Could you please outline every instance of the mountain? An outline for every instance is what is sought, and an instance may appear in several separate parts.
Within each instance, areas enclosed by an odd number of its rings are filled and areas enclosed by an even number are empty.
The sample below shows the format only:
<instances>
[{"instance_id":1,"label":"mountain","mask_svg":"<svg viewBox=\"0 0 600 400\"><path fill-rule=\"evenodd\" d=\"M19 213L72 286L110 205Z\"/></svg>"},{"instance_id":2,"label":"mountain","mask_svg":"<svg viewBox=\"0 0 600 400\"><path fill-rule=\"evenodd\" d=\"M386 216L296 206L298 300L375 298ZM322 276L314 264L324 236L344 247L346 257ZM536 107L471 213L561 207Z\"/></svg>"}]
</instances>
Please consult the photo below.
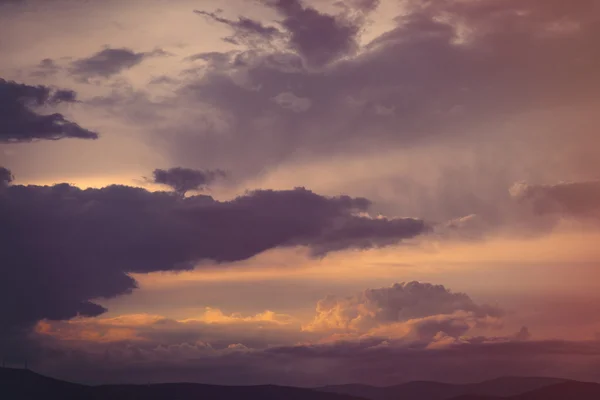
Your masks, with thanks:
<instances>
[{"instance_id":1,"label":"mountain","mask_svg":"<svg viewBox=\"0 0 600 400\"><path fill-rule=\"evenodd\" d=\"M525 393L509 397L488 396L476 395L465 395L457 397L451 400L596 400L600 399L600 384L570 381L555 384Z\"/></svg>"},{"instance_id":2,"label":"mountain","mask_svg":"<svg viewBox=\"0 0 600 400\"><path fill-rule=\"evenodd\" d=\"M362 400L357 397L341 394L321 392L310 389L269 385L245 386L224 386L184 383L157 384L147 385L113 385L91 386L81 385L57 380L40 375L28 370L4 368L0 368L0 400L35 400L39 399L48 400L195 400L199 399L222 400L250 399L257 400Z\"/></svg>"},{"instance_id":3,"label":"mountain","mask_svg":"<svg viewBox=\"0 0 600 400\"><path fill-rule=\"evenodd\" d=\"M357 397L339 394L320 392L310 389L270 385L252 386L223 386L183 383L172 383L174 384L131 385L101 386L97 388L97 399L124 400L136 399L161 400L193 400L197 399L226 400L240 399L275 400L363 400Z\"/></svg>"},{"instance_id":4,"label":"mountain","mask_svg":"<svg viewBox=\"0 0 600 400\"><path fill-rule=\"evenodd\" d=\"M0 368L0 399L21 400L26 400L45 399L52 400L56 399L65 400L75 400L87 398L91 388L87 386L58 380L41 375L25 369Z\"/></svg>"},{"instance_id":5,"label":"mountain","mask_svg":"<svg viewBox=\"0 0 600 400\"><path fill-rule=\"evenodd\" d=\"M152 384L148 385L111 385L89 386L66 382L40 375L28 370L18 369L0 368L0 399L17 400L184 400L208 399L213 400L236 400L241 399L266 400L445 400L600 400L600 384L579 382L552 378L523 378L513 377L501 378L474 384L458 385L421 381L386 387L377 387L365 385L350 385L332 386L316 389L310 389L269 385L245 386L223 386L187 383Z\"/></svg>"},{"instance_id":6,"label":"mountain","mask_svg":"<svg viewBox=\"0 0 600 400\"><path fill-rule=\"evenodd\" d=\"M357 385L353 384L347 385L329 386L318 388L318 390L330 393L338 393L358 396L370 400L448 400L463 395L469 394L485 396L507 397L517 395L567 381L563 379L553 378L523 377L505 377L478 383L466 384L453 384L425 381L416 381L398 385L383 387L378 387L366 385Z\"/></svg>"}]
</instances>

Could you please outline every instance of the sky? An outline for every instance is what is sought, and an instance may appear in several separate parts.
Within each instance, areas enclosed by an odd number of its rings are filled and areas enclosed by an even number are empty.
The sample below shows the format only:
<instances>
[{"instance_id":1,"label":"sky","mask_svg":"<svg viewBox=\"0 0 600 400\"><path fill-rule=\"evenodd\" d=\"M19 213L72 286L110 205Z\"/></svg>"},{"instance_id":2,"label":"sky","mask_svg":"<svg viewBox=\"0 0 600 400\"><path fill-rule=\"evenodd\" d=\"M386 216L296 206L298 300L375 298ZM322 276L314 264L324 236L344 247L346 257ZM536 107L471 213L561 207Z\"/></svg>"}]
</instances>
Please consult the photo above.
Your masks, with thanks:
<instances>
[{"instance_id":1,"label":"sky","mask_svg":"<svg viewBox=\"0 0 600 400\"><path fill-rule=\"evenodd\" d=\"M467 383L507 375L555 376L600 382L600 140L600 3L594 0L189 0L0 0L0 357L11 366L27 363L38 372L83 383L197 382L221 384L278 384L302 386L349 383L385 385L424 379Z\"/></svg>"}]
</instances>

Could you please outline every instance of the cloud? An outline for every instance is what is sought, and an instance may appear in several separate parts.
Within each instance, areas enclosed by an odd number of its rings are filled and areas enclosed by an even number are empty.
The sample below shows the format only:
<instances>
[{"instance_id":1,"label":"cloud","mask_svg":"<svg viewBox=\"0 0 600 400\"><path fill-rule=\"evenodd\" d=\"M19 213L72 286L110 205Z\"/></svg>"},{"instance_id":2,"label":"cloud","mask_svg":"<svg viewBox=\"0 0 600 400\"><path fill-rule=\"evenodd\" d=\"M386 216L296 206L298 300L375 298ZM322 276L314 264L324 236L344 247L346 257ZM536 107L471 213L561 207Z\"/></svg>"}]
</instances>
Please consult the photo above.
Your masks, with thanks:
<instances>
[{"instance_id":1,"label":"cloud","mask_svg":"<svg viewBox=\"0 0 600 400\"><path fill-rule=\"evenodd\" d=\"M353 0L348 2L351 6L352 7L357 9L361 11L362 12L370 12L375 10L380 4L380 0Z\"/></svg>"},{"instance_id":2,"label":"cloud","mask_svg":"<svg viewBox=\"0 0 600 400\"><path fill-rule=\"evenodd\" d=\"M454 337L460 336L477 324L485 324L486 319L493 320L503 316L503 310L487 305L478 305L465 293L454 293L443 286L417 282L396 283L392 287L367 290L351 297L341 298L330 296L318 302L314 320L304 328L310 331L325 331L367 334L382 337L402 337L423 340L432 340L439 332Z\"/></svg>"},{"instance_id":3,"label":"cloud","mask_svg":"<svg viewBox=\"0 0 600 400\"><path fill-rule=\"evenodd\" d=\"M224 39L224 40L233 44L242 44L254 46L263 46L280 37L282 34L278 29L272 26L264 26L261 22L245 17L240 17L236 20L231 20L220 16L216 13L199 10L194 10L195 14L203 15L219 23L226 25L233 30L234 34Z\"/></svg>"},{"instance_id":4,"label":"cloud","mask_svg":"<svg viewBox=\"0 0 600 400\"><path fill-rule=\"evenodd\" d=\"M411 282L380 289L370 289L351 297L333 299L346 310L342 319L355 321L352 327L370 334L326 337L331 330L312 332L302 331L298 319L268 311L254 315L228 314L219 309L203 308L188 318L174 320L159 315L137 314L105 318L79 318L69 321L43 321L37 324L36 336L46 356L36 364L36 371L52 371L55 376L95 383L115 382L186 381L220 384L268 384L317 386L352 382L380 385L389 385L412 380L477 381L508 375L537 376L546 375L585 380L597 379L594 366L600 361L600 341L534 340L525 326L517 333L504 336L473 336L474 327L504 314L500 309L477 304L464 293L455 293L439 285Z\"/></svg>"},{"instance_id":5,"label":"cloud","mask_svg":"<svg viewBox=\"0 0 600 400\"><path fill-rule=\"evenodd\" d=\"M0 166L0 187L3 187L7 186L13 181L14 177L9 169Z\"/></svg>"},{"instance_id":6,"label":"cloud","mask_svg":"<svg viewBox=\"0 0 600 400\"><path fill-rule=\"evenodd\" d=\"M283 108L299 113L304 112L310 109L312 102L309 100L311 99L299 97L294 94L290 92L282 92L272 99Z\"/></svg>"},{"instance_id":7,"label":"cloud","mask_svg":"<svg viewBox=\"0 0 600 400\"><path fill-rule=\"evenodd\" d=\"M563 4L534 1L519 2L494 0L483 2L411 2L392 28L358 49L355 40L361 29L346 17L329 15L295 1L272 1L265 3L282 16L283 45L241 48L238 52L211 53L201 56L218 66L199 75L188 75L179 90L164 104L163 113L177 115L189 109L187 121L176 119L152 128L158 136L170 131L174 138L165 149L177 161L199 167L198 158L212 166L218 163L241 179L262 174L286 163L327 158L332 155L365 156L365 149L421 151L429 161L411 167L424 174L438 166L436 181L396 182L397 186L431 198L411 202L436 211L441 208L437 198L451 195L453 214L431 217L453 219L493 207L482 200L492 199L512 183L555 167L554 155L562 162L555 168L562 172L566 163L573 169L594 133L574 117L575 128L563 122L572 115L564 107L586 104L595 99L600 85L597 72L600 62L593 38L597 36L597 16L589 2ZM301 113L289 112L272 100L284 92L312 102L310 108ZM550 133L549 118L566 126L562 132ZM555 30L570 19L580 27L570 31ZM473 165L457 166L454 157L472 161ZM556 151L566 139L574 143L562 152ZM440 193L431 193L427 184L439 186ZM486 168L487 182L479 177L481 168ZM506 169L497 167L507 159L512 160ZM577 140L566 138L564 131L570 130ZM457 179L455 189L447 179ZM318 69L305 65L308 59Z\"/></svg>"},{"instance_id":8,"label":"cloud","mask_svg":"<svg viewBox=\"0 0 600 400\"><path fill-rule=\"evenodd\" d=\"M264 0L264 4L278 12L283 18L279 23L281 30L272 26L265 26L261 22L244 17L240 17L236 20L231 20L211 12L195 10L197 14L205 15L213 20L226 25L234 31L233 35L223 39L234 44L243 44L253 48L291 51L301 56L308 67L319 68L344 57L355 54L359 47L357 42L364 19L365 14L375 9L379 2L371 0L359 0L341 7L346 11L344 15L332 15L324 13L297 0ZM348 17L353 14L352 18Z\"/></svg>"},{"instance_id":9,"label":"cloud","mask_svg":"<svg viewBox=\"0 0 600 400\"><path fill-rule=\"evenodd\" d=\"M136 281L128 275L133 272L174 271L191 269L201 261L230 262L244 260L270 249L281 247L307 246L314 255L322 256L332 251L369 248L396 244L426 232L428 228L423 221L414 219L374 219L356 213L367 211L370 203L367 199L344 196L324 197L302 188L285 191L258 190L222 203L209 196L193 196L185 198L167 192L150 192L139 188L119 186L83 190L66 184L51 186L9 186L0 193L0 251L3 255L2 273L5 277L0 284L1 335L11 334L15 328L26 329L41 319L64 320L79 316L97 316L106 310L92 301L99 298L108 298L128 293L136 288Z\"/></svg>"},{"instance_id":10,"label":"cloud","mask_svg":"<svg viewBox=\"0 0 600 400\"><path fill-rule=\"evenodd\" d=\"M77 124L68 120L65 116L59 113L43 114L36 112L44 107L52 107L62 103L76 103L76 93L70 90L54 90L45 86L33 86L0 79L0 143L26 142L40 139L53 140L68 138L97 139L98 134L81 127Z\"/></svg>"},{"instance_id":11,"label":"cloud","mask_svg":"<svg viewBox=\"0 0 600 400\"><path fill-rule=\"evenodd\" d=\"M46 77L54 75L62 69L53 59L47 58L41 61L36 67L32 73L32 76L39 77Z\"/></svg>"},{"instance_id":12,"label":"cloud","mask_svg":"<svg viewBox=\"0 0 600 400\"><path fill-rule=\"evenodd\" d=\"M279 314L269 310L250 316L243 316L239 313L236 313L229 315L224 314L221 310L207 307L200 316L181 320L178 322L186 323L202 322L212 324L225 324L251 322L265 322L280 325L289 324L292 319L291 315Z\"/></svg>"},{"instance_id":13,"label":"cloud","mask_svg":"<svg viewBox=\"0 0 600 400\"><path fill-rule=\"evenodd\" d=\"M200 191L204 189L219 178L227 176L225 172L221 170L196 170L178 167L167 169L156 169L153 173L153 183L162 184L169 186L175 190L175 192L183 196L190 191Z\"/></svg>"},{"instance_id":14,"label":"cloud","mask_svg":"<svg viewBox=\"0 0 600 400\"><path fill-rule=\"evenodd\" d=\"M390 340L398 344L431 348L445 347L469 340L465 335L475 328L486 328L497 325L503 311L495 307L477 305L465 294L451 292L443 287L424 283L411 282L395 285L390 288L368 290L351 298L337 300L336 306L331 306L332 297L320 301L317 305L317 315L311 323L302 327L299 318L267 310L250 316L239 313L226 314L222 310L209 307L191 312L186 318L172 319L158 315L136 314L105 318L76 318L69 321L40 321L36 326L36 332L42 339L50 337L63 341L89 343L128 342L136 341L177 344L184 338L188 341L205 343L215 348L221 348L231 343L239 343L249 348L264 349L277 345L287 345L300 342L307 343L366 340L370 338ZM514 340L526 340L528 333L526 329L514 336Z\"/></svg>"},{"instance_id":15,"label":"cloud","mask_svg":"<svg viewBox=\"0 0 600 400\"><path fill-rule=\"evenodd\" d=\"M205 52L201 53L195 54L186 58L187 60L192 61L202 60L210 63L214 65L224 65L228 64L231 59L231 54L227 53L215 52Z\"/></svg>"},{"instance_id":16,"label":"cloud","mask_svg":"<svg viewBox=\"0 0 600 400\"><path fill-rule=\"evenodd\" d=\"M299 342L304 343L347 341L361 341L370 338L391 340L398 344L431 348L439 348L463 342L468 339L465 335L474 328L485 328L496 325L503 312L499 308L476 304L464 293L453 293L442 286L416 282L410 282L379 289L369 290L349 298L337 299L332 297L319 301L317 305L317 315L309 325L301 327L300 320L292 316L267 310L253 315L228 314L219 309L208 307L193 311L186 318L172 319L157 315L136 314L105 318L78 318L68 321L40 321L36 327L36 333L42 335L42 339L50 337L63 341L75 341L83 343L136 342L179 344L183 337L188 341L205 343L214 348L223 348L232 343L239 343L248 348L265 349L277 345L288 345ZM514 340L526 340L528 333L526 329L514 336Z\"/></svg>"},{"instance_id":17,"label":"cloud","mask_svg":"<svg viewBox=\"0 0 600 400\"><path fill-rule=\"evenodd\" d=\"M531 206L534 211L539 214L552 214L575 217L600 217L600 181L583 181L579 182L563 182L551 185L534 185L523 183L517 183L510 190L511 195L518 201Z\"/></svg>"},{"instance_id":18,"label":"cloud","mask_svg":"<svg viewBox=\"0 0 600 400\"><path fill-rule=\"evenodd\" d=\"M298 0L273 0L266 3L280 13L285 18L280 22L289 34L289 47L301 55L310 67L321 67L331 62L356 52L358 48L357 37L360 31L360 27L352 22L335 16L323 13L314 8L305 6Z\"/></svg>"},{"instance_id":19,"label":"cloud","mask_svg":"<svg viewBox=\"0 0 600 400\"><path fill-rule=\"evenodd\" d=\"M51 338L61 341L76 342L83 344L112 343L128 343L134 341L153 343L179 344L182 338L196 342L201 341L217 348L234 343L242 343L248 346L266 347L276 344L289 343L299 336L298 326L294 318L288 315L268 311L246 316L239 313L226 314L220 309L206 307L188 318L174 319L158 315L142 314L121 315L109 318L77 318L67 321L54 321L44 320L36 323L35 332L40 340Z\"/></svg>"},{"instance_id":20,"label":"cloud","mask_svg":"<svg viewBox=\"0 0 600 400\"><path fill-rule=\"evenodd\" d=\"M106 48L96 53L89 57L76 60L71 63L70 72L82 79L86 80L90 78L97 77L108 78L123 71L131 68L139 64L146 59L153 57L168 55L164 50L159 49L149 52L136 52L127 48Z\"/></svg>"},{"instance_id":21,"label":"cloud","mask_svg":"<svg viewBox=\"0 0 600 400\"><path fill-rule=\"evenodd\" d=\"M119 346L114 344L104 343L85 348L55 350L55 357L36 367L36 371L51 371L56 375L92 383L115 382L132 382L145 383L149 381L174 382L184 381L220 384L266 384L318 386L353 382L380 385L392 385L413 380L433 380L451 382L478 381L505 376L559 376L572 379L598 380L597 367L600 358L599 341L516 341L506 338L466 340L439 348L407 346L406 343L377 338L356 341L341 341L323 344L300 344L292 346L273 346L262 350L235 343L218 347L202 341L186 341L175 344L138 341Z\"/></svg>"},{"instance_id":22,"label":"cloud","mask_svg":"<svg viewBox=\"0 0 600 400\"><path fill-rule=\"evenodd\" d=\"M130 342L145 340L137 334L136 330L128 327L115 326L115 327L100 323L90 326L86 326L77 321L73 323L62 323L50 321L40 321L35 328L36 334L44 338L53 338L65 342L73 342L109 343Z\"/></svg>"}]
</instances>

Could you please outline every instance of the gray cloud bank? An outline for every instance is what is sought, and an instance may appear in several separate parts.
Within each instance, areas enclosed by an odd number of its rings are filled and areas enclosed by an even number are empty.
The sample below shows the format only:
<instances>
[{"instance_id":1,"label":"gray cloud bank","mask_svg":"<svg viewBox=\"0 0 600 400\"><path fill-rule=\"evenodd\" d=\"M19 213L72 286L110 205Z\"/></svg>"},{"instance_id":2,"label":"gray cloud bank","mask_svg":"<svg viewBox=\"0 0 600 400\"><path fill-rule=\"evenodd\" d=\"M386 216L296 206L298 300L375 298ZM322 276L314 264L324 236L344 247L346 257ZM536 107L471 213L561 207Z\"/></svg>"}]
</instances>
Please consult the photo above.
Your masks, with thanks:
<instances>
[{"instance_id":1,"label":"gray cloud bank","mask_svg":"<svg viewBox=\"0 0 600 400\"><path fill-rule=\"evenodd\" d=\"M443 349L426 349L411 347L381 339L374 338L355 342L341 342L319 345L280 346L265 350L253 350L240 345L218 350L204 344L185 343L179 345L147 347L141 345L109 346L97 352L78 350L69 352L55 351L55 361L50 360L40 369L57 376L93 383L126 381L142 384L149 382L179 382L184 381L219 384L269 384L315 386L331 384L362 383L380 385L391 385L414 380L434 380L446 382L473 382L505 376L554 376L591 381L600 380L596 371L600 361L599 342L485 340L481 338Z\"/></svg>"},{"instance_id":2,"label":"gray cloud bank","mask_svg":"<svg viewBox=\"0 0 600 400\"><path fill-rule=\"evenodd\" d=\"M596 133L595 123L597 116L600 58L595 42L599 24L597 2L519 1L490 0L468 2L445 0L433 2L409 2L390 30L362 45L361 38L376 2L348 3L335 15L297 1L267 1L262 4L277 13L277 21L257 21L246 18L230 19L218 13L198 12L230 28L242 46L233 51L203 53L190 57L199 63L181 76L171 98L163 102L117 100L115 109L129 117L137 112L145 117L138 122L147 125L157 137L165 138L160 147L177 163L202 168L219 164L239 180L250 180L275 170L341 158L340 163L372 157L377 154L398 150L397 174L376 180L370 176L358 181L336 180L346 191L371 198L370 192L386 192L376 199L385 214L401 211L437 221L452 220L475 214L488 221L502 221L514 201L507 191L515 181L549 182L549 174L555 179L580 180L590 176L600 166L592 150Z\"/></svg>"},{"instance_id":3,"label":"gray cloud bank","mask_svg":"<svg viewBox=\"0 0 600 400\"><path fill-rule=\"evenodd\" d=\"M589 1L564 3L533 0L523 2L505 1L466 2L448 1L414 3L403 16L397 18L397 26L369 43L361 54L330 65L320 73L307 70L300 61L307 58L320 65L328 63L321 58L351 53L349 49L357 47L354 39L360 30L338 25L335 18L295 1L266 2L285 17L281 24L289 30L290 50L255 48L234 53L221 53L218 69L211 70L181 93L190 101L210 104L230 116L232 134L246 137L261 145L260 130L269 129L263 124L255 131L253 122L262 119L273 121L272 128L279 130L281 150L288 152L297 146L306 146L312 150L332 151L334 146L375 141L413 142L449 131L457 134L470 124L536 109L590 99L600 85L597 73L600 58L593 39L597 33L597 5ZM301 117L285 116L269 107L270 99L287 90L311 100L314 106ZM197 127L198 143L202 142L202 127ZM236 73L244 76L243 86L235 78ZM377 110L389 110L387 117Z\"/></svg>"}]
</instances>

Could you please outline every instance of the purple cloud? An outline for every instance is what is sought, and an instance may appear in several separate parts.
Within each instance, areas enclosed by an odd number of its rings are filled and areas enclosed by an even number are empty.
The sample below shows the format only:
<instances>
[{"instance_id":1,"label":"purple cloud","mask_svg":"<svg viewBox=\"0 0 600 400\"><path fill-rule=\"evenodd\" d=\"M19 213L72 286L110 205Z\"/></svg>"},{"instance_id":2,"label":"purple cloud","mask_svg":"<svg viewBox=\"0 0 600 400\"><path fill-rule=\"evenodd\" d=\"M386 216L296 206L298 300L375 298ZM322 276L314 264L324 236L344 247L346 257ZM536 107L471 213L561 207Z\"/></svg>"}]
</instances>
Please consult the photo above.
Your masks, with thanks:
<instances>
[{"instance_id":1,"label":"purple cloud","mask_svg":"<svg viewBox=\"0 0 600 400\"><path fill-rule=\"evenodd\" d=\"M33 86L0 79L0 142L27 142L40 139L47 140L56 140L66 138L97 139L99 134L81 127L77 124L68 120L65 116L59 113L47 114L38 113L37 109L46 106L54 106L60 103L76 103L76 92L69 90L53 90L45 86Z\"/></svg>"}]
</instances>

